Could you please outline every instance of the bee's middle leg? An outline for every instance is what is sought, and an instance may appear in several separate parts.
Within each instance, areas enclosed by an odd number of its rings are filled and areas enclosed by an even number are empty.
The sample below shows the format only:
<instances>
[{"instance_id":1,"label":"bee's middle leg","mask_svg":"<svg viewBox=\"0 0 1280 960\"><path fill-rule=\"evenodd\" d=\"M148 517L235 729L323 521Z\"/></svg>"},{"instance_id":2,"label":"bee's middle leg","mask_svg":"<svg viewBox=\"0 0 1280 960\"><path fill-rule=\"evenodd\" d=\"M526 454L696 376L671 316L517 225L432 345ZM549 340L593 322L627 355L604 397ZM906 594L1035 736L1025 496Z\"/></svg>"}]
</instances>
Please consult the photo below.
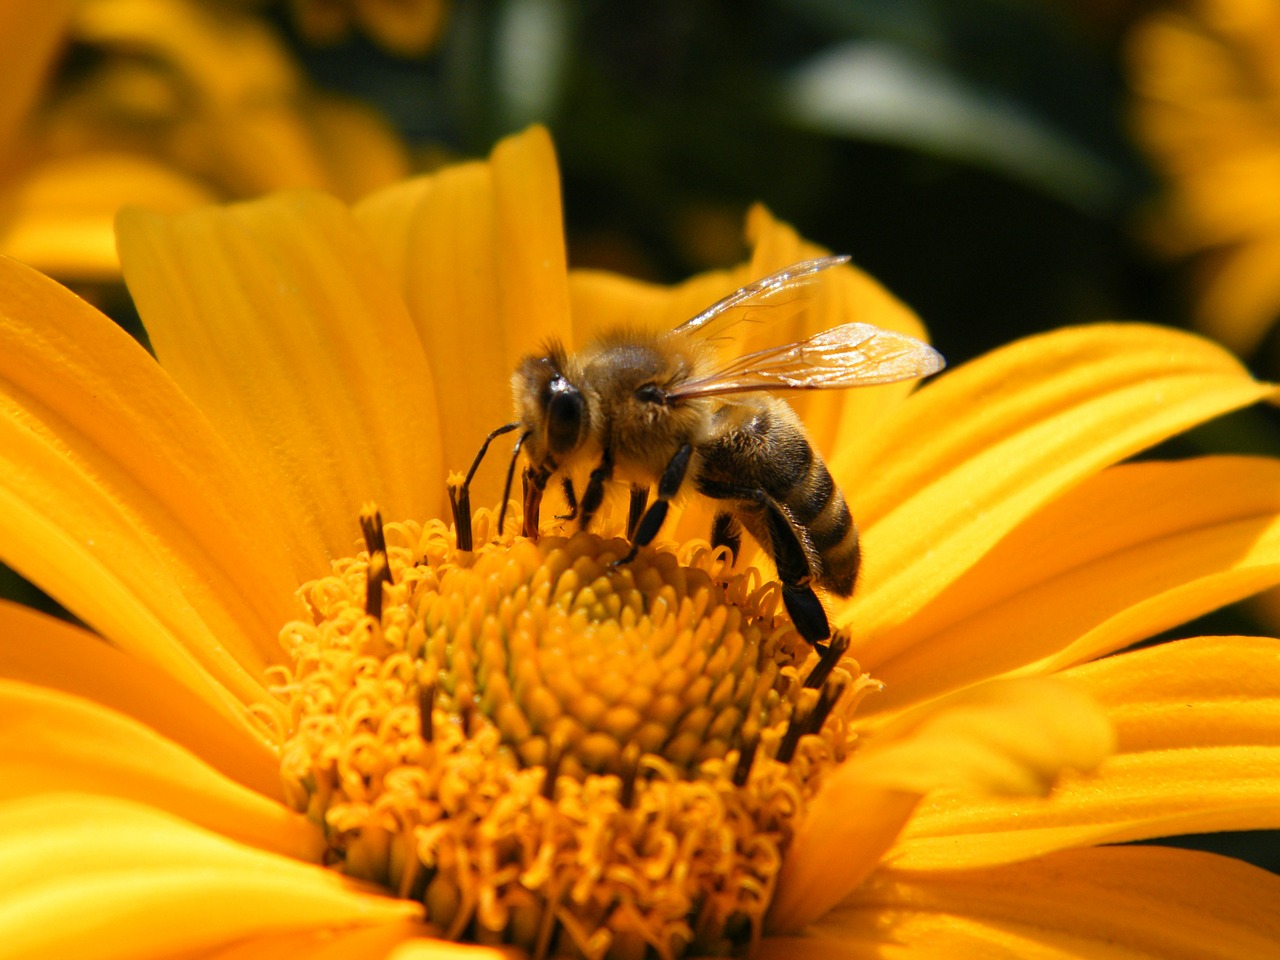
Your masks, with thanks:
<instances>
[{"instance_id":1,"label":"bee's middle leg","mask_svg":"<svg viewBox=\"0 0 1280 960\"><path fill-rule=\"evenodd\" d=\"M621 564L629 563L633 559L640 548L649 544L656 536L666 518L670 499L675 496L684 480L692 454L692 445L687 443L680 447L665 468L658 482L655 499L645 512L637 524L631 548L627 555L616 563Z\"/></svg>"},{"instance_id":2,"label":"bee's middle leg","mask_svg":"<svg viewBox=\"0 0 1280 960\"><path fill-rule=\"evenodd\" d=\"M614 465L612 451L607 446L602 455L601 462L591 473L579 506L579 526L581 530L587 530L590 522L603 500L604 483L613 476Z\"/></svg>"},{"instance_id":3,"label":"bee's middle leg","mask_svg":"<svg viewBox=\"0 0 1280 960\"><path fill-rule=\"evenodd\" d=\"M568 513L563 515L557 515L555 519L565 521L572 521L578 516L579 506L572 479L566 476L562 482L562 491L568 507Z\"/></svg>"},{"instance_id":4,"label":"bee's middle leg","mask_svg":"<svg viewBox=\"0 0 1280 960\"><path fill-rule=\"evenodd\" d=\"M649 486L633 484L630 491L629 511L626 532L628 539L633 538L639 523L646 510L649 493Z\"/></svg>"},{"instance_id":5,"label":"bee's middle leg","mask_svg":"<svg viewBox=\"0 0 1280 960\"><path fill-rule=\"evenodd\" d=\"M798 633L809 643L821 652L825 650L824 642L832 634L824 607L811 585L814 571L802 534L791 521L782 506L762 489L728 484L699 477L698 490L712 499L736 500L753 503L762 509L770 540L769 548L777 568L784 604Z\"/></svg>"}]
</instances>

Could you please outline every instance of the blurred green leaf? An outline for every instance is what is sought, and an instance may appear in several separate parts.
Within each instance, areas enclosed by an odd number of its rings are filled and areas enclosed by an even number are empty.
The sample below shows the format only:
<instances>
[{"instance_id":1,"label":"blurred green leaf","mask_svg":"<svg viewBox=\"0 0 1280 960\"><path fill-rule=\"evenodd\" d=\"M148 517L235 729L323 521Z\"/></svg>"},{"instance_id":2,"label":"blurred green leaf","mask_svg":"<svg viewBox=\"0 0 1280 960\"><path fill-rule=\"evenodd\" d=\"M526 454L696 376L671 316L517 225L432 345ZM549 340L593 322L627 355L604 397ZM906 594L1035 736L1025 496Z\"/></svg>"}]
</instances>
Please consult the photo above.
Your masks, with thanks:
<instances>
[{"instance_id":1,"label":"blurred green leaf","mask_svg":"<svg viewBox=\"0 0 1280 960\"><path fill-rule=\"evenodd\" d=\"M1024 107L1002 95L963 80L940 65L881 41L861 40L838 44L794 69L784 83L782 106L787 118L803 126L827 134L877 141L982 165L1034 187L1086 211L1103 212L1115 205L1121 192L1120 175L1103 159L1076 143Z\"/></svg>"}]
</instances>

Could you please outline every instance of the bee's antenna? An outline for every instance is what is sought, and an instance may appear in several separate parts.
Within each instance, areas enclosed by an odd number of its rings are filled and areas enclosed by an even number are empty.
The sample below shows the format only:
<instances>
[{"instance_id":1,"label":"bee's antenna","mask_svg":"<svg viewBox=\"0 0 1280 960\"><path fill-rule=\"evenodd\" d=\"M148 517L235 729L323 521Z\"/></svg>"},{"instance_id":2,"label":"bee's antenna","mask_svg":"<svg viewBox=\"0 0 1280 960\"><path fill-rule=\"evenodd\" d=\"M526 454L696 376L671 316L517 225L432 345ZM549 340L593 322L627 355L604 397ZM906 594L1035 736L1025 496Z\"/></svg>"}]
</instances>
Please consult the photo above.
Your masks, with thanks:
<instances>
[{"instance_id":1,"label":"bee's antenna","mask_svg":"<svg viewBox=\"0 0 1280 960\"><path fill-rule=\"evenodd\" d=\"M498 521L498 536L502 534L505 522L505 517L514 476L515 468L521 448L526 440L531 436L532 430L526 430L517 440L514 446L505 482ZM519 426L518 422L511 427Z\"/></svg>"}]
</instances>

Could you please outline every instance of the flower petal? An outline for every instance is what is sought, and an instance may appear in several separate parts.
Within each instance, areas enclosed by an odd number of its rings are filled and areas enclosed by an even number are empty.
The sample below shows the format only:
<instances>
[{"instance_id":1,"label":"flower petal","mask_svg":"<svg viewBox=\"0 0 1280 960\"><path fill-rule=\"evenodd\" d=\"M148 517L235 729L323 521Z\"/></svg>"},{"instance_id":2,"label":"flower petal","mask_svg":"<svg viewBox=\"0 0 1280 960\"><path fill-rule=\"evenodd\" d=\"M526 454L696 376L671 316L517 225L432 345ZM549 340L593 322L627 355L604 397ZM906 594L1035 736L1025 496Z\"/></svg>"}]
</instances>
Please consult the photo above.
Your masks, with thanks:
<instances>
[{"instance_id":1,"label":"flower petal","mask_svg":"<svg viewBox=\"0 0 1280 960\"><path fill-rule=\"evenodd\" d=\"M443 462L447 469L466 470L489 431L513 419L509 379L520 358L550 338L568 335L569 305L558 174L553 148L545 128L535 127L498 143L488 161L461 165L387 189L359 204L355 213L393 274L395 286L401 290L427 354L435 384L435 409L442 411ZM471 499L477 505L497 503L504 467L497 456L478 477ZM433 509L444 509L444 484L430 488Z\"/></svg>"},{"instance_id":2,"label":"flower petal","mask_svg":"<svg viewBox=\"0 0 1280 960\"><path fill-rule=\"evenodd\" d=\"M1088 698L1071 685L1051 679L997 681L970 689L900 717L877 732L854 756L828 776L789 847L770 916L773 929L797 930L842 899L870 873L912 811L916 799L937 790L1008 794L1044 793L1065 770L1091 770L1112 750L1111 727ZM843 851L839 858L830 857L833 849Z\"/></svg>"},{"instance_id":3,"label":"flower petal","mask_svg":"<svg viewBox=\"0 0 1280 960\"><path fill-rule=\"evenodd\" d=\"M873 278L854 265L829 270L813 289L812 300L790 325L789 337L780 337L778 329L762 335L756 344L748 337L743 351L803 338L846 323L862 322L922 339L928 339L923 324L912 311ZM826 456L839 458L841 451L867 435L916 388L915 380L850 390L789 392L784 398L799 414L811 439ZM748 215L747 232L753 244L753 256L745 283L799 261L828 254L826 249L802 240L792 227L773 218L763 206L756 205ZM841 485L856 483L856 478L833 474Z\"/></svg>"},{"instance_id":4,"label":"flower petal","mask_svg":"<svg viewBox=\"0 0 1280 960\"><path fill-rule=\"evenodd\" d=\"M315 824L281 805L222 776L193 755L136 721L85 699L11 680L0 680L0 728L5 746L0 752L0 799L66 791L101 793L141 802L247 844L308 861L317 861L324 848L323 834Z\"/></svg>"},{"instance_id":5,"label":"flower petal","mask_svg":"<svg viewBox=\"0 0 1280 960\"><path fill-rule=\"evenodd\" d=\"M0 601L0 677L54 689L94 701L138 721L190 751L236 781L268 797L282 799L278 757L261 738L245 726L232 723L155 668L112 647L86 631L17 604Z\"/></svg>"},{"instance_id":6,"label":"flower petal","mask_svg":"<svg viewBox=\"0 0 1280 960\"><path fill-rule=\"evenodd\" d=\"M224 442L147 354L115 325L54 282L13 261L0 259L0 556L122 649L156 665L239 723L243 720L240 704L267 700L257 674L275 645L279 626L298 611L284 556L270 537L266 513Z\"/></svg>"},{"instance_id":7,"label":"flower petal","mask_svg":"<svg viewBox=\"0 0 1280 960\"><path fill-rule=\"evenodd\" d=\"M852 653L870 670L898 651L891 631L957 579L1010 530L1041 506L1102 467L1199 422L1270 396L1274 388L1253 381L1237 360L1221 348L1193 335L1146 325L1103 324L1058 331L1026 339L985 356L934 381L910 398L859 453L860 463L876 466L863 472L865 483L849 492L865 533L862 589L836 618L843 625L857 625ZM840 468L860 471L855 463Z\"/></svg>"},{"instance_id":8,"label":"flower petal","mask_svg":"<svg viewBox=\"0 0 1280 960\"><path fill-rule=\"evenodd\" d=\"M73 794L48 794L0 803L0 939L12 957L79 956L106 959L171 956L263 935L393 922L419 916L420 906L371 894L332 871L246 847L129 801Z\"/></svg>"},{"instance_id":9,"label":"flower petal","mask_svg":"<svg viewBox=\"0 0 1280 960\"><path fill-rule=\"evenodd\" d=\"M845 945L890 947L889 956L975 958L1121 958L1182 957L1209 960L1248 960L1273 954L1280 939L1280 877L1233 859L1205 853L1152 847L1126 847L1065 852L1026 863L963 873L923 874L887 870L876 876L848 901L811 929L808 939L765 943L761 958L790 957L787 945L813 940L838 950Z\"/></svg>"},{"instance_id":10,"label":"flower petal","mask_svg":"<svg viewBox=\"0 0 1280 960\"><path fill-rule=\"evenodd\" d=\"M1117 729L1120 749L1093 776L1067 779L1050 797L1033 803L1016 799L931 797L918 808L894 855L894 865L907 869L963 868L1023 859L1064 848L1198 832L1280 827L1280 640L1236 637L1183 640L1112 657L1065 672L1062 676L1096 698Z\"/></svg>"},{"instance_id":11,"label":"flower petal","mask_svg":"<svg viewBox=\"0 0 1280 960\"><path fill-rule=\"evenodd\" d=\"M280 960L283 956L293 960L518 960L525 955L511 948L499 949L450 942L432 938L428 927L423 924L403 922L341 931L324 930L276 936L257 935L252 941L239 943L201 955L199 960Z\"/></svg>"},{"instance_id":12,"label":"flower petal","mask_svg":"<svg viewBox=\"0 0 1280 960\"><path fill-rule=\"evenodd\" d=\"M238 453L272 506L273 524L288 545L295 582L325 573L329 557L349 555L358 539L358 513L363 503L376 500L387 519L426 517L441 499L431 478L443 478L434 414L429 405L432 378L408 315L359 227L341 203L317 193L294 192L227 208L206 208L169 219L132 208L121 213L118 229L123 270L161 363L204 410Z\"/></svg>"},{"instance_id":13,"label":"flower petal","mask_svg":"<svg viewBox=\"0 0 1280 960\"><path fill-rule=\"evenodd\" d=\"M1117 466L1089 479L1025 521L915 616L884 638L901 652L875 665L874 675L886 685L885 695L867 701L859 721L1007 671L1043 673L1108 653L1280 582L1280 463L1264 458L1219 457L1167 463L1147 462Z\"/></svg>"}]
</instances>

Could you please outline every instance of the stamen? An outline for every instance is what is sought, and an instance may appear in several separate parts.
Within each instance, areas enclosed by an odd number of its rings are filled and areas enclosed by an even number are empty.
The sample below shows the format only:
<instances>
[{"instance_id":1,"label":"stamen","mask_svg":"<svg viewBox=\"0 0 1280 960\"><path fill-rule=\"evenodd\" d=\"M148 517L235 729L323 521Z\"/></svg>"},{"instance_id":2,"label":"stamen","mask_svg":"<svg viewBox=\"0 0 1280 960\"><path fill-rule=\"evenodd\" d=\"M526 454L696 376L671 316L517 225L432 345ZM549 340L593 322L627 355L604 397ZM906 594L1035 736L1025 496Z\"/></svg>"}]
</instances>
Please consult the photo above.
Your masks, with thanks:
<instances>
[{"instance_id":1,"label":"stamen","mask_svg":"<svg viewBox=\"0 0 1280 960\"><path fill-rule=\"evenodd\" d=\"M737 787L742 787L746 785L759 747L760 740L758 731L753 735L748 737L740 749L738 759L732 777L732 783Z\"/></svg>"},{"instance_id":2,"label":"stamen","mask_svg":"<svg viewBox=\"0 0 1280 960\"><path fill-rule=\"evenodd\" d=\"M807 719L804 733L809 734L816 733L822 728L835 705L847 687L847 680L841 677L836 677L824 684L818 700Z\"/></svg>"},{"instance_id":3,"label":"stamen","mask_svg":"<svg viewBox=\"0 0 1280 960\"><path fill-rule=\"evenodd\" d=\"M817 697L809 695L813 692L806 687L792 715L776 752L775 759L783 763L788 763L792 760L800 739L809 730L809 719L816 703Z\"/></svg>"},{"instance_id":4,"label":"stamen","mask_svg":"<svg viewBox=\"0 0 1280 960\"><path fill-rule=\"evenodd\" d=\"M386 550L385 534L380 513L375 504L366 504L360 515L360 522L370 559L366 579L366 613L376 620L381 621L383 603L383 585L394 583Z\"/></svg>"},{"instance_id":5,"label":"stamen","mask_svg":"<svg viewBox=\"0 0 1280 960\"><path fill-rule=\"evenodd\" d=\"M455 532L457 549L461 551L471 552L473 548L472 516L469 485L463 482L459 473L452 472L448 475L446 484Z\"/></svg>"},{"instance_id":6,"label":"stamen","mask_svg":"<svg viewBox=\"0 0 1280 960\"><path fill-rule=\"evenodd\" d=\"M433 715L436 692L436 684L435 677L437 670L434 664L429 661L419 662L417 673L418 688L417 699L419 714L419 732L422 739L425 743L431 743L433 739Z\"/></svg>"},{"instance_id":7,"label":"stamen","mask_svg":"<svg viewBox=\"0 0 1280 960\"><path fill-rule=\"evenodd\" d=\"M641 757L641 751L638 745L633 741L627 745L622 754L622 761L623 771L621 775L621 789L619 795L619 802L623 808L630 808L634 805L636 784Z\"/></svg>"},{"instance_id":8,"label":"stamen","mask_svg":"<svg viewBox=\"0 0 1280 960\"><path fill-rule=\"evenodd\" d=\"M832 637L826 649L822 653L818 662L805 680L805 688L818 689L823 685L833 670L848 650L851 640L848 631L837 630Z\"/></svg>"}]
</instances>

